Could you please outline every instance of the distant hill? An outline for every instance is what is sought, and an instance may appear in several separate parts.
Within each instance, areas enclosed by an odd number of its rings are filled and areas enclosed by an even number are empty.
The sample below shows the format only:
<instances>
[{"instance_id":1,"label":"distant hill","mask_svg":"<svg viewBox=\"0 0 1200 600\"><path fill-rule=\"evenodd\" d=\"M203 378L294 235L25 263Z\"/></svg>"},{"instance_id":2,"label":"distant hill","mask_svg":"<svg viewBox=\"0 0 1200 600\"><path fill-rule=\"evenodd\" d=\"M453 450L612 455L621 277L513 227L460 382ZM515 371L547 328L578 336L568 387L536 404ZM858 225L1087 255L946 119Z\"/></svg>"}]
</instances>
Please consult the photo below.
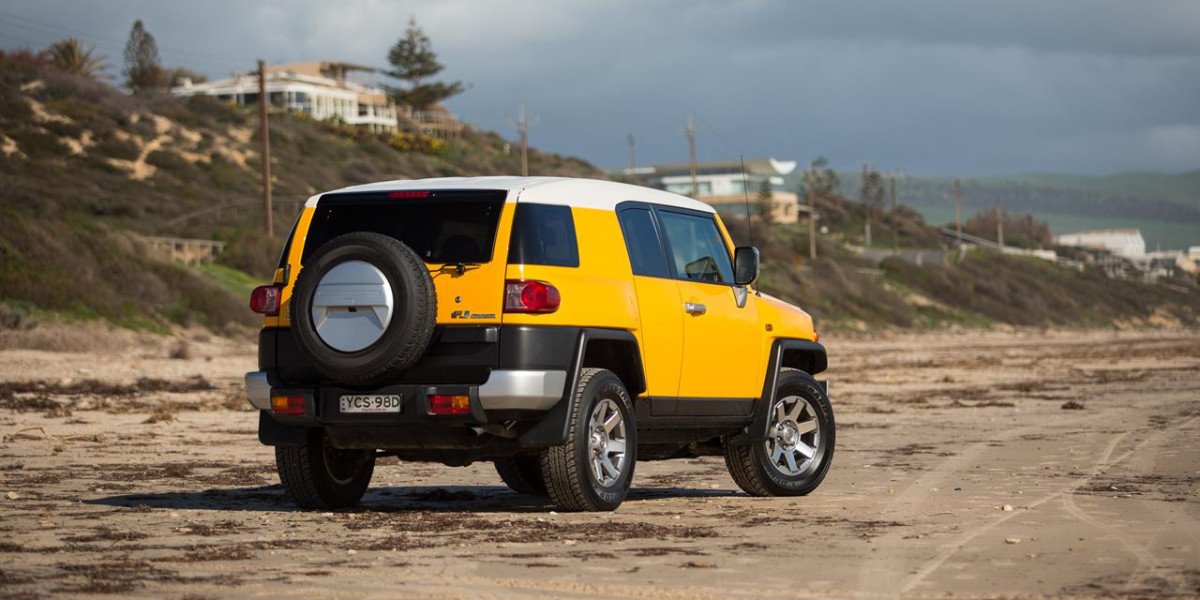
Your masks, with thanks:
<instances>
[{"instance_id":1,"label":"distant hill","mask_svg":"<svg viewBox=\"0 0 1200 600\"><path fill-rule=\"evenodd\" d=\"M1200 169L1179 174L1171 174L1149 171L1130 171L1108 176L1087 176L1045 173L1032 173L1007 176L989 179L1000 183L1028 184L1052 188L1089 190L1104 194L1123 195L1140 198L1165 201L1200 209Z\"/></svg>"},{"instance_id":2,"label":"distant hill","mask_svg":"<svg viewBox=\"0 0 1200 600\"><path fill-rule=\"evenodd\" d=\"M975 213L999 206L1011 213L1033 213L1036 217L1049 223L1055 235L1083 229L1131 227L1141 229L1149 247L1182 248L1200 244L1200 170L1177 174L1137 171L1102 177L1041 173L988 177L962 177L964 220ZM897 183L898 202L914 207L933 223L954 222L954 183L952 177L908 176ZM852 200L859 197L860 172L839 172L842 181L841 192ZM799 187L799 173L790 176L790 185Z\"/></svg>"}]
</instances>

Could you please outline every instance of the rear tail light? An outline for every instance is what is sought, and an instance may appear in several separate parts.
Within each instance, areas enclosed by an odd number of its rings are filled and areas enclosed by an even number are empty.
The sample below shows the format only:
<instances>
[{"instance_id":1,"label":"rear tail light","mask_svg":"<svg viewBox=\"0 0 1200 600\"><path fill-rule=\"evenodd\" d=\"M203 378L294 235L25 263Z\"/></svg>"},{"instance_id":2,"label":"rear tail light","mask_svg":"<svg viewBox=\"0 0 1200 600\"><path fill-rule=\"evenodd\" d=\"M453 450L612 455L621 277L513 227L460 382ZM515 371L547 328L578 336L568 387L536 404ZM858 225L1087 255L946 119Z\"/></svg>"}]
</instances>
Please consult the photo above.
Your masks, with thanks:
<instances>
[{"instance_id":1,"label":"rear tail light","mask_svg":"<svg viewBox=\"0 0 1200 600\"><path fill-rule=\"evenodd\" d=\"M250 308L253 312L265 315L272 316L279 315L282 287L277 285L264 285L254 289L251 295L249 304Z\"/></svg>"},{"instance_id":2,"label":"rear tail light","mask_svg":"<svg viewBox=\"0 0 1200 600\"><path fill-rule=\"evenodd\" d=\"M549 283L533 280L506 280L504 312L511 313L550 313L556 311L559 306L561 298L558 289Z\"/></svg>"},{"instance_id":3,"label":"rear tail light","mask_svg":"<svg viewBox=\"0 0 1200 600\"><path fill-rule=\"evenodd\" d=\"M281 415L304 415L306 412L305 400L304 396L294 395L296 396L273 396L271 404L273 413Z\"/></svg>"},{"instance_id":4,"label":"rear tail light","mask_svg":"<svg viewBox=\"0 0 1200 600\"><path fill-rule=\"evenodd\" d=\"M428 397L429 409L432 414L466 414L470 412L470 405L469 396L465 395L430 394Z\"/></svg>"}]
</instances>

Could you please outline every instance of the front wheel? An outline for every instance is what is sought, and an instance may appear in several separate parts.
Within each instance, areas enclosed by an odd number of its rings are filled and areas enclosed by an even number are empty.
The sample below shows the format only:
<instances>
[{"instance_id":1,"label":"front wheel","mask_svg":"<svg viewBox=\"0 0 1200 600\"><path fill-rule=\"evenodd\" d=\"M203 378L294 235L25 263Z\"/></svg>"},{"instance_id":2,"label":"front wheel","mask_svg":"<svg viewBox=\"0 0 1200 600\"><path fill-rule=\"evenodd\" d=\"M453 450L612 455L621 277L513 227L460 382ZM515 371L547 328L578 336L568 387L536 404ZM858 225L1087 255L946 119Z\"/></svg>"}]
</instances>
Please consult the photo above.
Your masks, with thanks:
<instances>
[{"instance_id":1,"label":"front wheel","mask_svg":"<svg viewBox=\"0 0 1200 600\"><path fill-rule=\"evenodd\" d=\"M295 503L303 509L333 509L353 506L362 498L370 482L375 462L375 453L371 450L343 450L332 448L320 429L309 434L306 444L298 446L276 446L277 471L283 486Z\"/></svg>"},{"instance_id":2,"label":"front wheel","mask_svg":"<svg viewBox=\"0 0 1200 600\"><path fill-rule=\"evenodd\" d=\"M541 454L541 469L547 492L554 503L567 510L582 511L612 511L620 505L628 493L636 461L637 435L630 398L620 379L609 370L586 368L581 371L575 394L567 442L562 445L544 449Z\"/></svg>"},{"instance_id":3,"label":"front wheel","mask_svg":"<svg viewBox=\"0 0 1200 600\"><path fill-rule=\"evenodd\" d=\"M835 422L830 402L810 374L786 368L780 375L770 414L767 441L736 444L726 442L724 452L728 470L739 487L752 496L793 496L806 495L816 489L825 477L831 463L835 444Z\"/></svg>"}]
</instances>

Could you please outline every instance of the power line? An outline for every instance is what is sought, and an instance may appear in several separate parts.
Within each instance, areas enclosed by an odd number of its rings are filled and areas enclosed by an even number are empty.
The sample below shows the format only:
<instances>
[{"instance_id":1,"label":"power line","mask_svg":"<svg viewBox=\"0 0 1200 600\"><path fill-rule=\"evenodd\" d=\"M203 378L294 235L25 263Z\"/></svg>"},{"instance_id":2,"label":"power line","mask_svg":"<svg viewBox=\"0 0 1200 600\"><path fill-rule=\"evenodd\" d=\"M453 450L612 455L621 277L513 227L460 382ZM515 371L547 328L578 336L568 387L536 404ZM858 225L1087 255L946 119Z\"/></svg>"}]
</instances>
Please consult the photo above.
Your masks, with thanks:
<instances>
[{"instance_id":1,"label":"power line","mask_svg":"<svg viewBox=\"0 0 1200 600\"><path fill-rule=\"evenodd\" d=\"M5 13L0 13L0 22L44 35L74 37L100 48L119 54L124 52L125 43L110 38L82 32L78 30L43 23ZM240 68L244 64L244 60L209 54L192 50L181 50L159 44L160 54L192 63L204 63L207 67ZM36 44L25 39L25 43Z\"/></svg>"}]
</instances>

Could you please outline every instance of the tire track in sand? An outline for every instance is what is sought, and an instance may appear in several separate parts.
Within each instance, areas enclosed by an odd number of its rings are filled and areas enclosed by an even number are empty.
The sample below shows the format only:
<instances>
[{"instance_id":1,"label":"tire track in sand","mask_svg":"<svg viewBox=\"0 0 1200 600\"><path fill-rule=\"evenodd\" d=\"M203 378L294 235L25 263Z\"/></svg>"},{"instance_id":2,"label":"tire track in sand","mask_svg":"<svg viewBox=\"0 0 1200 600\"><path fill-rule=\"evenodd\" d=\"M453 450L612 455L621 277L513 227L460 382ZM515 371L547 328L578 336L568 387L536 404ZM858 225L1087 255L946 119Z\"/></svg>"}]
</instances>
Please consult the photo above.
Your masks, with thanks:
<instances>
[{"instance_id":1,"label":"tire track in sand","mask_svg":"<svg viewBox=\"0 0 1200 600\"><path fill-rule=\"evenodd\" d=\"M1106 469L1122 462L1146 446L1166 435L1191 424L1198 418L1194 417L1186 421L1153 434L1116 458L1111 460L1112 454L1121 441L1128 437L1132 432L1125 432L1112 439L1087 475L1079 478L1064 488L1049 494L1027 506L1031 509L1060 498L1064 501L1072 515L1081 520L1109 532L1120 541L1123 548L1139 559L1139 570L1143 570L1148 563L1153 568L1159 565L1156 557L1146 549L1115 529L1089 516L1075 505L1073 498L1075 492ZM911 591L974 538L1022 513L1013 512L996 518L965 533L955 541L949 544L934 558L927 562L901 584L899 593ZM1176 586L1184 584L1178 577L1174 576Z\"/></svg>"}]
</instances>

